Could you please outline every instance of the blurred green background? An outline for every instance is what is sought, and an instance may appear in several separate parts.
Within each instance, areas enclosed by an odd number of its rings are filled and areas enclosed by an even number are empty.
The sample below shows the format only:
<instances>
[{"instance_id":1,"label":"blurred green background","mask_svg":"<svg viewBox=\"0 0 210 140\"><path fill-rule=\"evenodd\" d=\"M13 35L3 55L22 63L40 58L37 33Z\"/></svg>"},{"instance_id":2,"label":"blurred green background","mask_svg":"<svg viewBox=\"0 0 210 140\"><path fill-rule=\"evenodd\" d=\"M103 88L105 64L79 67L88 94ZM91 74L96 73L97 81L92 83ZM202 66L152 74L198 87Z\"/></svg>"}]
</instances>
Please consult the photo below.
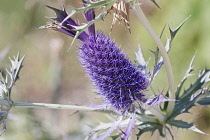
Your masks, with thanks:
<instances>
[{"instance_id":1,"label":"blurred green background","mask_svg":"<svg viewBox=\"0 0 210 140\"><path fill-rule=\"evenodd\" d=\"M50 21L44 17L54 17L54 12L43 5L48 5L62 9L62 4L77 7L81 4L80 1L70 0L0 0L0 52L6 48L9 50L6 56L0 63L0 69L3 70L9 66L8 57L13 57L19 50L21 54L27 53L24 63L24 66L20 73L21 79L16 83L12 93L12 99L16 102L34 102L53 103L68 104L87 105L100 103L102 99L95 95L90 83L79 63L77 56L77 40L68 53L67 51L73 39L56 31L36 29ZM194 65L197 71L206 67L210 68L209 51L210 53L210 13L210 0L192 0L188 1L178 0L168 0L156 1L160 4L161 10L154 6L150 1L142 0L142 6L145 13L156 31L160 33L165 24L169 25L174 28L190 15L190 18L180 30L173 43L172 49L169 54L174 72L175 82L178 85L186 70L193 55L197 52ZM74 111L64 110L37 109L17 108L13 108L10 113L7 123L7 130L0 136L0 140L58 140L62 139L67 140L79 140L84 139L84 136L88 134L91 125L97 124L101 121L108 121L104 114L85 112L75 113ZM131 35L124 25L115 25L111 35L132 60L135 58L133 50L137 50L140 43L146 58L152 57L150 67L151 70L154 60L150 50L155 50L155 45L145 30L137 20L131 9L130 17ZM195 121L197 127L206 133L210 134L210 115L209 108L197 107L191 111L196 114L180 116L185 120ZM191 140L205 140L210 139L209 135L203 135L184 130L178 130L174 128L175 139L184 140L190 139ZM155 92L162 91L166 91L168 86L165 71L166 70L162 69L153 86ZM96 28L102 30L109 35L113 16L109 15L105 18L105 22L101 21L96 24ZM149 139L159 139L157 135L151 136L145 133L144 138ZM74 17L80 21L84 21L83 16L79 14ZM163 36L164 43L169 34L167 30ZM196 78L196 75L189 80L188 85ZM71 9L67 7L67 12Z\"/></svg>"}]
</instances>

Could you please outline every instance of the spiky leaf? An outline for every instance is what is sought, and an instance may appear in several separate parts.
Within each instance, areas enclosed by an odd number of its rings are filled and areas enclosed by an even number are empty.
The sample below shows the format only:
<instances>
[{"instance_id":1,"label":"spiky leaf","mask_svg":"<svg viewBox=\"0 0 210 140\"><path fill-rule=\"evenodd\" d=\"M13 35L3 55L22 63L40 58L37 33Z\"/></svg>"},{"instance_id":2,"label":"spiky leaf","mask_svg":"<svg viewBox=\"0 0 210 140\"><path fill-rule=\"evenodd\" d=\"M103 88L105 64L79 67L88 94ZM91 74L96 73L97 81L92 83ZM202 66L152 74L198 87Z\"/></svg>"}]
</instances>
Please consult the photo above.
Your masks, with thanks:
<instances>
[{"instance_id":1,"label":"spiky leaf","mask_svg":"<svg viewBox=\"0 0 210 140\"><path fill-rule=\"evenodd\" d=\"M181 90L184 84L188 77L192 76L193 74L190 73L194 71L194 67L192 65L195 58L195 55L197 54L195 54L192 59L188 68L182 80L181 81L181 82L178 86L177 90L175 94L176 94L176 100L179 100L181 92Z\"/></svg>"},{"instance_id":2,"label":"spiky leaf","mask_svg":"<svg viewBox=\"0 0 210 140\"><path fill-rule=\"evenodd\" d=\"M205 134L205 133L195 127L193 123L189 123L181 120L171 120L167 123L170 124L172 126L176 127L177 128L188 129L201 134Z\"/></svg>"},{"instance_id":3,"label":"spiky leaf","mask_svg":"<svg viewBox=\"0 0 210 140\"><path fill-rule=\"evenodd\" d=\"M14 56L14 59L9 58L11 63L11 64L10 68L5 71L7 71L6 76L6 78L3 77L1 73L0 76L0 98L1 102L0 111L0 125L3 125L3 129L0 133L1 135L6 128L6 122L9 110L12 108L13 101L11 99L11 92L12 88L15 83L19 78L19 74L20 70L22 67L22 63L24 59L25 55L21 58L20 59L19 52L15 58ZM7 103L4 103L5 102Z\"/></svg>"},{"instance_id":4,"label":"spiky leaf","mask_svg":"<svg viewBox=\"0 0 210 140\"><path fill-rule=\"evenodd\" d=\"M196 101L204 92L204 90L202 90L202 86L207 82L209 81L209 77L210 71L209 69L205 69L194 83L186 90L183 93L177 100L174 110L171 116L171 118L175 118L178 115L184 113L188 113L189 109L195 106ZM199 93L196 92L200 91L199 92Z\"/></svg>"},{"instance_id":5,"label":"spiky leaf","mask_svg":"<svg viewBox=\"0 0 210 140\"><path fill-rule=\"evenodd\" d=\"M180 29L188 19L189 17L185 19L176 29L172 29L169 27L170 34L170 38L168 38L166 43L165 48L168 54L169 50L170 52L172 42L174 38ZM155 64L151 80L153 80L156 76L164 63L163 59L161 56L159 60L159 50L157 49L154 53L153 51L155 58ZM165 28L165 25L161 33L160 37L161 37ZM155 0L154 1L156 4Z\"/></svg>"},{"instance_id":6,"label":"spiky leaf","mask_svg":"<svg viewBox=\"0 0 210 140\"><path fill-rule=\"evenodd\" d=\"M11 65L10 69L7 69L7 74L9 75L10 79L11 80L8 88L11 89L14 84L19 78L19 73L21 69L23 66L22 64L25 57L25 54L21 59L20 56L19 51L17 55L17 56L13 58L14 59L9 58L11 63Z\"/></svg>"},{"instance_id":7,"label":"spiky leaf","mask_svg":"<svg viewBox=\"0 0 210 140\"><path fill-rule=\"evenodd\" d=\"M142 123L142 124L138 126L139 130L139 132L140 133L136 134L138 140L140 137L140 136L146 132L151 132L153 134L157 129L159 132L160 136L165 137L165 134L163 132L163 126L157 123L149 122L144 122L146 123Z\"/></svg>"}]
</instances>

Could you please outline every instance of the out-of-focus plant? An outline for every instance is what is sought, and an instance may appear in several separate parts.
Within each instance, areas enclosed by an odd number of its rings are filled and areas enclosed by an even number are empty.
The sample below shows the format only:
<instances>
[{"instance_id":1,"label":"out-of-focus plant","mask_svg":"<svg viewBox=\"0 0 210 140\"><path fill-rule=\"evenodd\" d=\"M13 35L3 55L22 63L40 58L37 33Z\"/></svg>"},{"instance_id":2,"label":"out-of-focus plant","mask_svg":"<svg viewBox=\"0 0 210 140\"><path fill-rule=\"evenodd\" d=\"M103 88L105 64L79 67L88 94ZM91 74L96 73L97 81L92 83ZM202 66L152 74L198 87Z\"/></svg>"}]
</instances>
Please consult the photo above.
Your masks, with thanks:
<instances>
[{"instance_id":1,"label":"out-of-focus plant","mask_svg":"<svg viewBox=\"0 0 210 140\"><path fill-rule=\"evenodd\" d=\"M25 56L24 56L21 58L20 59L19 52L18 54L14 59L10 59L11 64L10 68L6 69L6 74L4 77L1 72L0 77L0 90L1 104L0 117L1 121L0 121L3 125L3 129L2 133L6 128L6 121L9 111L12 107L13 106L13 102L11 96L12 89L15 83L19 78L19 74L20 70L22 67L22 63L24 59Z\"/></svg>"},{"instance_id":2,"label":"out-of-focus plant","mask_svg":"<svg viewBox=\"0 0 210 140\"><path fill-rule=\"evenodd\" d=\"M188 112L195 105L206 106L210 104L210 92L207 84L210 80L210 69L200 70L197 79L184 91L183 87L188 78L193 75L194 69L193 64L194 56L191 61L189 67L177 88L175 89L173 74L168 53L171 48L171 43L179 30L187 19L182 22L176 29L169 28L170 36L167 40L165 46L160 39L164 31L159 36L154 30L145 16L138 1L139 0L83 0L84 6L77 8L73 8L69 15L65 9L61 10L48 6L46 6L56 12L56 18L51 18L53 22L39 28L49 28L61 32L81 41L80 45L78 45L78 57L85 71L97 90L99 95L103 97L103 102L99 105L85 106L63 105L55 104L33 103L14 102L11 98L11 91L14 84L19 77L19 73L21 68L24 57L20 58L19 54L14 59L10 59L11 63L11 67L6 72L6 76L1 76L0 90L1 97L0 101L1 107L0 117L5 131L6 127L6 119L9 111L13 106L20 107L34 107L32 108L42 107L56 109L67 109L83 111L96 111L115 115L119 118L108 123L100 123L97 127L96 125L85 139L103 140L110 137L114 140L120 138L123 140L128 140L134 129L140 131L136 135L137 139L146 132L153 133L158 130L160 137L166 137L167 131L174 140L174 137L171 130L172 127L181 128L194 131L205 135L205 133L196 128L194 124L181 120L177 119L177 116ZM113 12L114 16L111 29L117 20L124 22L127 28L131 31L129 24L129 10L132 9L142 24L153 39L157 46L156 51L152 51L155 60L152 72L148 67L148 62L144 59L140 46L138 51L135 52L136 60L134 64L131 61L112 39L101 31L95 31L95 22L105 18L106 14ZM169 89L166 93L162 93L154 97L150 97L146 94L161 68L164 63L168 79ZM73 20L72 16L79 12L84 12L86 23L80 24ZM94 13L96 8L104 8L98 15ZM155 1L151 0L157 7L159 7Z\"/></svg>"}]
</instances>

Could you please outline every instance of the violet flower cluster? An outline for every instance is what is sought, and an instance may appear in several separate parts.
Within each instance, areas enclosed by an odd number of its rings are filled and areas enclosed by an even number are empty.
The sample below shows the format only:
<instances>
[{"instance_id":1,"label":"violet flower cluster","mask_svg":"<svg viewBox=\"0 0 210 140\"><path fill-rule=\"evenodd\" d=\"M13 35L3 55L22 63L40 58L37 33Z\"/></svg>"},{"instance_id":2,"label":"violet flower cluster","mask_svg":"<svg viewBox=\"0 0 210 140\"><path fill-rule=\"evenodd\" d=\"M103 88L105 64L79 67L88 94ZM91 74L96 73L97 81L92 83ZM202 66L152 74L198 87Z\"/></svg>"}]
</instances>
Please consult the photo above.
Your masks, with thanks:
<instances>
[{"instance_id":1,"label":"violet flower cluster","mask_svg":"<svg viewBox=\"0 0 210 140\"><path fill-rule=\"evenodd\" d=\"M140 71L137 66L132 64L128 58L127 59L125 55L113 41L109 36L105 36L101 31L94 36L89 36L88 40L80 45L79 55L81 63L84 67L85 70L89 76L91 80L98 89L100 95L104 96L105 100L107 101L118 110L124 111L128 110L135 101L141 101L144 95L143 91L148 87L148 80L145 74Z\"/></svg>"},{"instance_id":2,"label":"violet flower cluster","mask_svg":"<svg viewBox=\"0 0 210 140\"><path fill-rule=\"evenodd\" d=\"M132 109L135 102L143 102L145 101L143 92L146 90L149 84L149 80L145 72L140 69L137 65L131 63L129 59L125 54L116 44L109 36L107 36L101 31L96 32L94 24L88 27L88 33L84 31L76 38L83 42L79 45L79 58L82 65L87 74L90 78L94 85L98 90L98 94L103 96L105 101L106 102L120 111L126 112ZM57 16L56 18L53 18L56 22L52 24L57 25L57 30L70 36L75 37L76 33L73 26L80 26L75 21L68 17L68 15L65 10L60 10L47 6L56 12ZM87 21L91 21L96 17L93 9L86 11L85 16Z\"/></svg>"}]
</instances>

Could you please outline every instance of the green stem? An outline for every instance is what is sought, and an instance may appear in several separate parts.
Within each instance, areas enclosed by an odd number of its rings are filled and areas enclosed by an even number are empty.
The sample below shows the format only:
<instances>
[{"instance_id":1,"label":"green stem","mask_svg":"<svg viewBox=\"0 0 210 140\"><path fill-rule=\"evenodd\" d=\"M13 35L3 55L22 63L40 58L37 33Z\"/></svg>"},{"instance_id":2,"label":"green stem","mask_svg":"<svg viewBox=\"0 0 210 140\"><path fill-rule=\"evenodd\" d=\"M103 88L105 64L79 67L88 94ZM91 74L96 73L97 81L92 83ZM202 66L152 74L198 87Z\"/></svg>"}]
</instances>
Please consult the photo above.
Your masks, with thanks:
<instances>
[{"instance_id":1,"label":"green stem","mask_svg":"<svg viewBox=\"0 0 210 140\"><path fill-rule=\"evenodd\" d=\"M38 103L32 103L20 102L16 102L12 105L16 107L20 107L24 108L22 107L31 108L42 108L57 109L63 109L78 110L85 111L89 111L98 110L95 108L87 107L83 106L69 105L54 104Z\"/></svg>"},{"instance_id":2,"label":"green stem","mask_svg":"<svg viewBox=\"0 0 210 140\"><path fill-rule=\"evenodd\" d=\"M167 74L167 75L169 86L170 91L169 92L169 98L171 99L175 99L175 93L174 80L173 73L171 65L170 60L163 44L158 35L154 30L150 24L150 23L147 19L142 10L140 6L134 4L134 6L133 8L138 18L143 25L144 27L148 32L156 44L163 58ZM167 115L170 116L174 108L174 103L176 102L169 102L167 110Z\"/></svg>"},{"instance_id":3,"label":"green stem","mask_svg":"<svg viewBox=\"0 0 210 140\"><path fill-rule=\"evenodd\" d=\"M56 109L64 109L68 110L85 111L90 111L101 112L111 114L117 114L117 113L112 111L99 108L88 107L84 106L70 105L55 104L39 103L35 103L19 102L14 102L13 105L14 107L27 108L39 108ZM1 105L10 106L10 103L9 105L8 101L0 99L0 103Z\"/></svg>"}]
</instances>

